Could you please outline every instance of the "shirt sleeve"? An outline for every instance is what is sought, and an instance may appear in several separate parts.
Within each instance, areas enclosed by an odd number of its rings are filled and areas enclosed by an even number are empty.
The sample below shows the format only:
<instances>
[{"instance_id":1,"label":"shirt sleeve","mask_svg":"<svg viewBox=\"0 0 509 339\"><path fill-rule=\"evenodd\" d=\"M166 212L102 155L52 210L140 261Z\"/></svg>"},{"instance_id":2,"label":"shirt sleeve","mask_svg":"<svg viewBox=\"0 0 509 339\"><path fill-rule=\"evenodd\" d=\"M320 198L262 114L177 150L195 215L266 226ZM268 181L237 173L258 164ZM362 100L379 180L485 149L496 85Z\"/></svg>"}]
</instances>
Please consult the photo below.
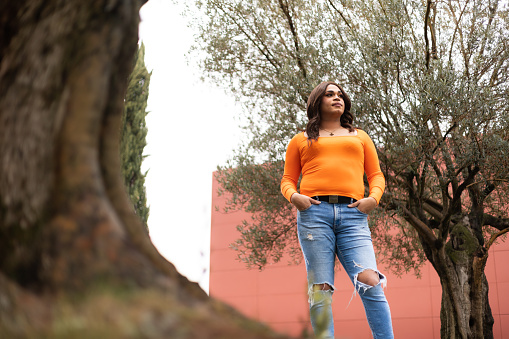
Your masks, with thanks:
<instances>
[{"instance_id":1,"label":"shirt sleeve","mask_svg":"<svg viewBox=\"0 0 509 339\"><path fill-rule=\"evenodd\" d=\"M360 131L363 137L364 145L364 170L366 174L369 185L369 197L372 197L376 200L378 204L382 196L385 189L385 178L381 170L379 161L376 149L372 140L364 131Z\"/></svg>"},{"instance_id":2,"label":"shirt sleeve","mask_svg":"<svg viewBox=\"0 0 509 339\"><path fill-rule=\"evenodd\" d=\"M291 202L291 198L292 194L297 193L297 185L301 172L301 162L300 157L299 144L296 135L290 142L287 148L285 161L284 172L283 177L281 181L281 191L283 195L287 200Z\"/></svg>"}]
</instances>

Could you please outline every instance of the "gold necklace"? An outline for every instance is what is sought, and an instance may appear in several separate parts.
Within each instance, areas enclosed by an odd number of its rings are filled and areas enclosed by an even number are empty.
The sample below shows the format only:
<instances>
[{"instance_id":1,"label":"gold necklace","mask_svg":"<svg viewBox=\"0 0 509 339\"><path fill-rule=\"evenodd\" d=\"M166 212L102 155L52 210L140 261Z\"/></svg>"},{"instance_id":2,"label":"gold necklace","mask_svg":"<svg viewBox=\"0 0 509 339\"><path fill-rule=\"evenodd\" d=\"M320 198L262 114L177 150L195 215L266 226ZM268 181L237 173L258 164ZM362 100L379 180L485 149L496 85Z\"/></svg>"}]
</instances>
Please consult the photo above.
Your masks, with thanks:
<instances>
[{"instance_id":1,"label":"gold necklace","mask_svg":"<svg viewBox=\"0 0 509 339\"><path fill-rule=\"evenodd\" d=\"M334 132L339 129L339 128L332 131L328 131L328 130L322 128L321 130L331 133L328 135L333 136L334 136L334 133L332 132Z\"/></svg>"}]
</instances>

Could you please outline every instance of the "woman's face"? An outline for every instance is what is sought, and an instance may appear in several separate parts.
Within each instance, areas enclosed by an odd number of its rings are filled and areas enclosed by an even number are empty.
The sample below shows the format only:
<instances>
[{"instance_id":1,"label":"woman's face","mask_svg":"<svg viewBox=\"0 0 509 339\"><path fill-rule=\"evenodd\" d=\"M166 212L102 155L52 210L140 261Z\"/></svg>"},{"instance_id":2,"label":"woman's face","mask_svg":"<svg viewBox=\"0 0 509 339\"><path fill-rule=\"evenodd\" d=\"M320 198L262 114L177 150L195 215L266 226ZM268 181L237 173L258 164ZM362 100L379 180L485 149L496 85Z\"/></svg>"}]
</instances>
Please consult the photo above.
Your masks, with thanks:
<instances>
[{"instance_id":1,"label":"woman's face","mask_svg":"<svg viewBox=\"0 0 509 339\"><path fill-rule=\"evenodd\" d=\"M327 87L324 95L321 100L320 109L321 115L336 115L341 116L345 109L345 105L342 92L338 86L330 84Z\"/></svg>"}]
</instances>

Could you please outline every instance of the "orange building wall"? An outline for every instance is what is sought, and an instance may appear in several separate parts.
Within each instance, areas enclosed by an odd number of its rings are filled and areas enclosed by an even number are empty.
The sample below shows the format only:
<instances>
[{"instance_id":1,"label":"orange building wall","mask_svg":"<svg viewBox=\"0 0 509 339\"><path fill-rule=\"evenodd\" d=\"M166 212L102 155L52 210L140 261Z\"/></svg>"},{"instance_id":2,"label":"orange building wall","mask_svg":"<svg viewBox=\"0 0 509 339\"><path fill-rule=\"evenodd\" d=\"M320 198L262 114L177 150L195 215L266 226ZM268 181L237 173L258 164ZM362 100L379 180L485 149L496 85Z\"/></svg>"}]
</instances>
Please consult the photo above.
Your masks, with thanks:
<instances>
[{"instance_id":1,"label":"orange building wall","mask_svg":"<svg viewBox=\"0 0 509 339\"><path fill-rule=\"evenodd\" d=\"M247 316L257 319L278 331L292 335L300 335L304 329L311 333L308 311L306 274L304 265L289 266L284 258L279 264L270 265L262 271L255 269L248 269L236 259L236 252L228 247L239 236L235 227L250 216L245 212L236 212L225 214L221 212L226 198L217 196L217 183L214 179L212 202L210 270L210 295L231 305ZM388 277L388 284L385 292L391 308L395 338L440 339L440 315L441 289L439 278L429 263L422 270L422 278L418 279L411 273L398 278L390 273L380 264L378 269ZM493 315L495 319L494 338L509 338L509 271L506 266L509 261L509 241L497 245L491 250L486 269L486 273L490 288L489 297ZM336 273L333 306L336 338L362 339L371 337L360 298L356 295L347 308L353 292L353 287L345 272L341 270Z\"/></svg>"}]
</instances>

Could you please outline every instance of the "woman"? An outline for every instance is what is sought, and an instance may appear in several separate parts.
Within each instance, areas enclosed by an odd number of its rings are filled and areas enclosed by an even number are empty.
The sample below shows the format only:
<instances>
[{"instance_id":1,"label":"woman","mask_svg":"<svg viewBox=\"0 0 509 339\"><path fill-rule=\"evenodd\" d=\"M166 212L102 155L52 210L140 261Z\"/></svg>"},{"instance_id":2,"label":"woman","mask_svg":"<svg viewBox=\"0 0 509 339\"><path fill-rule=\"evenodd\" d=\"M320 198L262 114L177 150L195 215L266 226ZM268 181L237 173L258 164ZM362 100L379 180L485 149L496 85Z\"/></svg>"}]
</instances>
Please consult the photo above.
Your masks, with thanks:
<instances>
[{"instance_id":1,"label":"woman","mask_svg":"<svg viewBox=\"0 0 509 339\"><path fill-rule=\"evenodd\" d=\"M375 147L368 135L363 131L352 126L353 117L350 112L351 102L341 86L333 82L323 82L312 91L308 99L307 108L308 123L305 132L297 134L290 142L287 149L284 175L281 182L282 194L298 209L297 222L298 234L306 265L308 279L311 322L317 338L334 338L334 329L331 303L334 290L334 273L335 257L337 256L354 285L354 294L358 292L363 302L368 322L374 338L393 338L390 310L382 288L386 283L386 277L378 271L369 228L366 217L378 204L385 188L385 180L381 171ZM366 173L369 184L369 197L364 197L364 173ZM297 183L301 173L300 193L297 192Z\"/></svg>"}]
</instances>

